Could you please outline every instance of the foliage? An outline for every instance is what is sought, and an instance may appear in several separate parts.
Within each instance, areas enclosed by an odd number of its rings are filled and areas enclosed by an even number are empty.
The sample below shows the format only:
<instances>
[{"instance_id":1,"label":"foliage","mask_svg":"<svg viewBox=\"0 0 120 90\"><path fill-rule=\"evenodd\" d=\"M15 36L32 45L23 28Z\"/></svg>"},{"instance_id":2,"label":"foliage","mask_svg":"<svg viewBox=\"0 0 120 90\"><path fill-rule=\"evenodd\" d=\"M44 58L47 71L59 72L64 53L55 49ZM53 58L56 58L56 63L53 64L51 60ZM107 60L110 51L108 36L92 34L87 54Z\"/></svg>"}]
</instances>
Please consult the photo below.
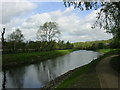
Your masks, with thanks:
<instances>
[{"instance_id":1,"label":"foliage","mask_svg":"<svg viewBox=\"0 0 120 90\"><path fill-rule=\"evenodd\" d=\"M42 49L43 50L44 48L45 51L50 50L52 50L56 48L54 46L56 42L54 42L56 41L52 39L58 38L59 34L60 36L60 31L58 29L58 24L55 22L47 22L42 25L44 26L40 26L39 30L37 32L37 39L38 39L42 41L42 47L40 46Z\"/></svg>"},{"instance_id":2,"label":"foliage","mask_svg":"<svg viewBox=\"0 0 120 90\"><path fill-rule=\"evenodd\" d=\"M13 41L9 42L5 42L5 50L4 48L5 53L10 53L25 52L33 52L44 51L59 50L68 49L72 49L73 47L73 45L69 42L70 41L66 42L59 40L57 43L54 39L54 41L46 42L48 41L34 41L20 42L16 43L16 45L17 51L14 50L14 42Z\"/></svg>"},{"instance_id":3,"label":"foliage","mask_svg":"<svg viewBox=\"0 0 120 90\"><path fill-rule=\"evenodd\" d=\"M15 31L9 35L8 35L7 39L8 43L6 41L4 45L5 45L4 48L5 46L4 50L5 52L5 49L9 49L10 51L14 51L14 52L18 50L19 49L17 48L22 49L20 48L21 46L21 45L25 44L23 43L24 39L24 37L22 33L19 29L15 29L17 30Z\"/></svg>"},{"instance_id":4,"label":"foliage","mask_svg":"<svg viewBox=\"0 0 120 90\"><path fill-rule=\"evenodd\" d=\"M99 49L96 51L104 54L114 50L115 49Z\"/></svg>"},{"instance_id":5,"label":"foliage","mask_svg":"<svg viewBox=\"0 0 120 90\"><path fill-rule=\"evenodd\" d=\"M59 30L58 29L57 23L53 22L47 22L42 26L40 27L42 27L42 31L45 35L45 37L48 37L44 39L46 40L36 41L28 41L24 42L24 37L21 31L21 30L18 29L9 35L8 35L7 39L4 43L4 47L6 48L3 49L4 53L11 53L24 52L28 52L43 51L49 51L59 49L72 49L73 45L68 41L66 44L65 42L60 40L57 42L54 40L52 39L55 37L59 34L60 34ZM38 35L42 38L41 36L44 35L40 33L38 29L38 31L39 32Z\"/></svg>"},{"instance_id":6,"label":"foliage","mask_svg":"<svg viewBox=\"0 0 120 90\"><path fill-rule=\"evenodd\" d=\"M74 8L80 8L80 10L85 10L96 9L100 9L98 13L97 12L97 17L96 17L97 19L93 26L94 29L96 26L97 26L106 30L106 32L111 33L112 33L114 38L112 39L116 39L119 40L120 43L120 1L116 2L96 2L98 1L92 2L82 2L74 0L70 1L72 0L62 0L64 1L64 5L67 7L74 6Z\"/></svg>"},{"instance_id":7,"label":"foliage","mask_svg":"<svg viewBox=\"0 0 120 90\"><path fill-rule=\"evenodd\" d=\"M69 41L67 41L66 45L66 49L71 49L73 47L72 43L71 45Z\"/></svg>"},{"instance_id":8,"label":"foliage","mask_svg":"<svg viewBox=\"0 0 120 90\"><path fill-rule=\"evenodd\" d=\"M42 25L44 26L40 26L40 27L37 33L37 38L41 40L42 41L48 41L49 42L53 40L53 38L57 37L60 33L59 29L58 31L58 26L56 22L47 22Z\"/></svg>"},{"instance_id":9,"label":"foliage","mask_svg":"<svg viewBox=\"0 0 120 90\"><path fill-rule=\"evenodd\" d=\"M7 41L9 41L22 42L24 39L24 37L21 31L19 30L21 29L16 29L16 31L15 31L9 35L8 34Z\"/></svg>"},{"instance_id":10,"label":"foliage","mask_svg":"<svg viewBox=\"0 0 120 90\"><path fill-rule=\"evenodd\" d=\"M111 43L110 44L112 48L120 48L120 39L116 38L113 38Z\"/></svg>"},{"instance_id":11,"label":"foliage","mask_svg":"<svg viewBox=\"0 0 120 90\"><path fill-rule=\"evenodd\" d=\"M93 50L106 48L110 48L110 44L112 40L102 40L98 41L91 41L83 42L79 42L73 43L73 48L82 49Z\"/></svg>"},{"instance_id":12,"label":"foliage","mask_svg":"<svg viewBox=\"0 0 120 90\"><path fill-rule=\"evenodd\" d=\"M113 68L115 70L119 73L120 73L120 56L116 56L118 57L113 57L111 61L110 59L110 64Z\"/></svg>"},{"instance_id":13,"label":"foliage","mask_svg":"<svg viewBox=\"0 0 120 90\"><path fill-rule=\"evenodd\" d=\"M76 8L80 8L80 10L85 10L96 9L100 9L100 12L98 14L96 24L98 25L99 23L99 26L104 28L105 29L109 30L109 32L114 33L119 32L115 30L115 29L119 29L120 27L119 23L120 21L120 14L119 16L120 10L120 2L77 2L73 0L74 1L70 1L68 0L68 2L66 1L64 1L64 5L66 6L70 6L73 5L75 9ZM116 31L112 31L113 29Z\"/></svg>"},{"instance_id":14,"label":"foliage","mask_svg":"<svg viewBox=\"0 0 120 90\"><path fill-rule=\"evenodd\" d=\"M24 64L28 64L43 60L51 59L56 57L59 56L64 55L73 51L75 50L73 49L69 49L71 50L58 50L43 52L35 52L23 53L9 54L3 54L3 59L2 57L3 61L3 67L5 68L9 67L16 66Z\"/></svg>"},{"instance_id":15,"label":"foliage","mask_svg":"<svg viewBox=\"0 0 120 90\"><path fill-rule=\"evenodd\" d=\"M95 26L97 24L98 26L98 23L100 27L102 27L108 31L106 32L112 33L115 38L119 33L120 35L120 30L119 32L120 26L120 22L119 24L120 20L120 14L119 16L120 12L120 2L102 2L101 5L102 6L99 13L98 12L97 20Z\"/></svg>"}]
</instances>

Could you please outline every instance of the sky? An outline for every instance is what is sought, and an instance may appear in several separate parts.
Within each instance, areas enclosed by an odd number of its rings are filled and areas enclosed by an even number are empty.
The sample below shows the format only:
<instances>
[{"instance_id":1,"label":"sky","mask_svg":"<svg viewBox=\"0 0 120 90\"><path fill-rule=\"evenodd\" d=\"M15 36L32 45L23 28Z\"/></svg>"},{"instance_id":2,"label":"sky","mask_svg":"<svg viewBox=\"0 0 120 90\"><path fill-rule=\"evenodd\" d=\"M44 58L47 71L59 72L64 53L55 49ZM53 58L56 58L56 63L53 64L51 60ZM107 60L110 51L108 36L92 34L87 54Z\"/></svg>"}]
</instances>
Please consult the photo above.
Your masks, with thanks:
<instances>
[{"instance_id":1,"label":"sky","mask_svg":"<svg viewBox=\"0 0 120 90\"><path fill-rule=\"evenodd\" d=\"M57 22L60 30L61 34L59 38L61 40L73 42L80 42L89 41L100 40L104 40L111 39L113 35L106 33L105 34L105 30L98 28L92 29L91 27L94 23L96 20L96 14L98 11L99 10L81 11L79 9L75 9L71 6L72 7L65 7L63 3L64 2L47 2L43 1L39 2L34 2L31 0L7 0L10 2L4 2L4 0L0 3L0 25L0 31L2 31L2 28L5 27L6 29L5 37L6 37L18 28L21 30L26 40L31 40L36 41L36 34L40 26L41 26L46 22L52 21L53 22Z\"/></svg>"}]
</instances>

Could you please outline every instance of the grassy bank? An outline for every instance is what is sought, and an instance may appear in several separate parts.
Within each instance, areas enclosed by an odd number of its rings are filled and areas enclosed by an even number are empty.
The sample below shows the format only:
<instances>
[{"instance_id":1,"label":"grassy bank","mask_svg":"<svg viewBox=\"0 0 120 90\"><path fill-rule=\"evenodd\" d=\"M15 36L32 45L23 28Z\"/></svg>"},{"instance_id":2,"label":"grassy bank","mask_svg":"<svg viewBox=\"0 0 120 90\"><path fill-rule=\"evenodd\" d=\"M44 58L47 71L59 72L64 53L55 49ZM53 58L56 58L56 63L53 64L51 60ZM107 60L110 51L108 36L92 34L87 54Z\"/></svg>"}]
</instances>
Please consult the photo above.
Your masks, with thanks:
<instances>
[{"instance_id":1,"label":"grassy bank","mask_svg":"<svg viewBox=\"0 0 120 90\"><path fill-rule=\"evenodd\" d=\"M96 71L96 66L98 63L100 61L104 58L111 55L116 54L120 54L120 50L110 49L108 49L104 50L106 49L102 49L100 50L96 50L102 53L104 53L104 55L88 64L84 66L83 66L76 70L72 72L70 76L66 77L68 78L66 79L61 83L56 87L58 88L100 88L100 85L98 77Z\"/></svg>"},{"instance_id":2,"label":"grassy bank","mask_svg":"<svg viewBox=\"0 0 120 90\"><path fill-rule=\"evenodd\" d=\"M92 62L89 64L85 65L74 71L73 71L71 75L59 85L58 84L57 88L100 88L100 84L98 83L99 81L97 76L95 72L95 65L93 65L97 62Z\"/></svg>"},{"instance_id":3,"label":"grassy bank","mask_svg":"<svg viewBox=\"0 0 120 90\"><path fill-rule=\"evenodd\" d=\"M97 50L96 51L104 54L110 52L112 53L114 50L116 54L116 50L119 50L117 49L99 49Z\"/></svg>"},{"instance_id":4,"label":"grassy bank","mask_svg":"<svg viewBox=\"0 0 120 90\"><path fill-rule=\"evenodd\" d=\"M111 61L110 60L110 64L113 68L115 70L119 73L120 73L120 55L116 57L113 57Z\"/></svg>"},{"instance_id":5,"label":"grassy bank","mask_svg":"<svg viewBox=\"0 0 120 90\"><path fill-rule=\"evenodd\" d=\"M38 61L50 59L63 55L67 54L73 51L76 51L74 49L70 49L68 50L58 50L43 52L36 52L24 53L10 54L3 54L2 58L2 62L3 68L8 67L16 66L26 64L34 63Z\"/></svg>"}]
</instances>

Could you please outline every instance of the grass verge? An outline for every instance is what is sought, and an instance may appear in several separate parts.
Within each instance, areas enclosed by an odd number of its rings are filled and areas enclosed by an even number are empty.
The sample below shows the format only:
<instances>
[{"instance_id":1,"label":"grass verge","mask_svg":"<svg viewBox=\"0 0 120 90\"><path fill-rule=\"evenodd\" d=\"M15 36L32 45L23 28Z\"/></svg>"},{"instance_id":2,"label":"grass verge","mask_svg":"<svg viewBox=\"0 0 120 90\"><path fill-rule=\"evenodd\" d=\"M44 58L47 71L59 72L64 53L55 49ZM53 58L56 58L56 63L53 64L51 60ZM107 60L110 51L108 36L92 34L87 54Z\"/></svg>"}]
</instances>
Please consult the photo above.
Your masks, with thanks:
<instances>
[{"instance_id":1,"label":"grass verge","mask_svg":"<svg viewBox=\"0 0 120 90\"><path fill-rule=\"evenodd\" d=\"M76 70L72 72L70 76L66 78L63 82L58 85L57 88L100 88L99 78L98 77L96 71L96 66L98 63L100 61L104 58L108 56L116 54L120 54L120 50L114 49L108 49L110 50L106 49L107 50L103 49L104 50L100 49L102 50L96 50L102 53L104 53L104 55L88 64L83 66Z\"/></svg>"},{"instance_id":2,"label":"grass verge","mask_svg":"<svg viewBox=\"0 0 120 90\"><path fill-rule=\"evenodd\" d=\"M67 54L76 50L72 49L68 49L70 50L58 50L43 52L36 52L24 53L10 54L3 54L2 57L2 63L3 69L6 68L12 67L14 66L25 65L23 64L27 65L25 64L36 63L38 61L50 59L63 55Z\"/></svg>"},{"instance_id":3,"label":"grass verge","mask_svg":"<svg viewBox=\"0 0 120 90\"><path fill-rule=\"evenodd\" d=\"M118 49L100 49L96 50L96 51L104 54L112 51L116 51Z\"/></svg>"},{"instance_id":4,"label":"grass verge","mask_svg":"<svg viewBox=\"0 0 120 90\"><path fill-rule=\"evenodd\" d=\"M120 55L116 57L114 57L110 60L110 64L113 68L115 70L119 73L120 73Z\"/></svg>"}]
</instances>

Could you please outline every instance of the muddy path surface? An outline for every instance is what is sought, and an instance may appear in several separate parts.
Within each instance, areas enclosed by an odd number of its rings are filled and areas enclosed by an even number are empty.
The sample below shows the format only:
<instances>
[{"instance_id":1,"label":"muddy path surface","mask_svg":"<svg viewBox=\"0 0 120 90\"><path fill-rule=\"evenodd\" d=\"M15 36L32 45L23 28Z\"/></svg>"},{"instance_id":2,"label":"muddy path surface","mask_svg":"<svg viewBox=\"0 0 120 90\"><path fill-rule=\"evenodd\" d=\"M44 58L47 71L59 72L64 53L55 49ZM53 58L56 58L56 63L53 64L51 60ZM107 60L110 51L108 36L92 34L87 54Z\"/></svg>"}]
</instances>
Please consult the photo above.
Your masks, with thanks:
<instances>
[{"instance_id":1,"label":"muddy path surface","mask_svg":"<svg viewBox=\"0 0 120 90\"><path fill-rule=\"evenodd\" d=\"M119 76L117 72L110 66L110 60L114 57L119 56L117 55L114 55L107 57L100 61L96 67L96 71L98 75L100 82L101 88L118 88L120 85L119 80Z\"/></svg>"}]
</instances>

